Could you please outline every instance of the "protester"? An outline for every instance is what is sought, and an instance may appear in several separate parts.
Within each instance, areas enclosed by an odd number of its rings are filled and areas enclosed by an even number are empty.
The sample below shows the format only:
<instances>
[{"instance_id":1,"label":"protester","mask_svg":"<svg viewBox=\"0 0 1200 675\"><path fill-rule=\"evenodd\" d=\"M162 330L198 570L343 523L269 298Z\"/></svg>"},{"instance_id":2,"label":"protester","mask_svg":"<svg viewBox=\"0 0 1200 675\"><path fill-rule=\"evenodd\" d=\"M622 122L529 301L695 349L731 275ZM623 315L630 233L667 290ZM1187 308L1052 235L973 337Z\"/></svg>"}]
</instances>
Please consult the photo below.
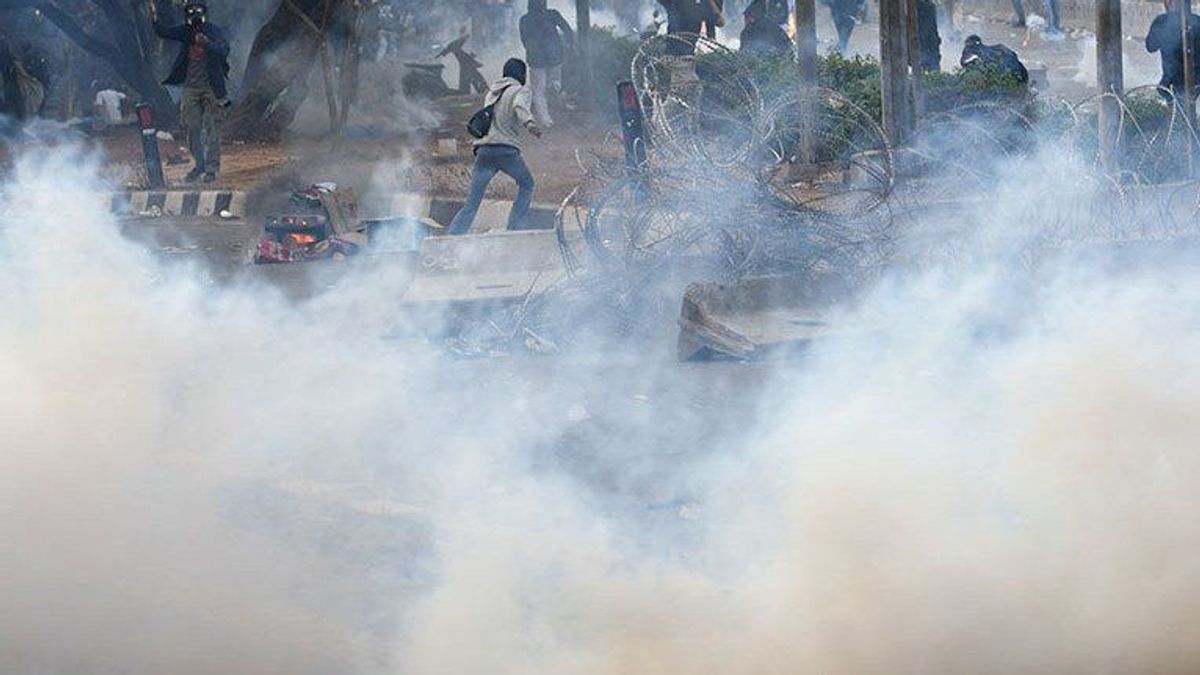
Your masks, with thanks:
<instances>
[{"instance_id":1,"label":"protester","mask_svg":"<svg viewBox=\"0 0 1200 675\"><path fill-rule=\"evenodd\" d=\"M532 112L539 125L548 129L553 123L550 115L546 89L552 89L555 95L561 94L562 68L565 52L573 46L574 34L569 24L557 10L547 9L546 0L529 0L527 13L520 18L519 27L522 44L525 49L532 95Z\"/></svg>"},{"instance_id":2,"label":"protester","mask_svg":"<svg viewBox=\"0 0 1200 675\"><path fill-rule=\"evenodd\" d=\"M220 126L223 109L229 107L226 79L229 71L228 58L231 49L222 30L208 21L206 4L199 0L189 0L184 6L185 24L173 27L160 25L154 3L150 5L155 31L163 39L181 42L181 47L164 85L182 85L181 114L186 129L189 150L196 164L184 179L190 183L200 178L205 182L215 181L220 168L221 155L220 140Z\"/></svg>"},{"instance_id":3,"label":"protester","mask_svg":"<svg viewBox=\"0 0 1200 675\"><path fill-rule=\"evenodd\" d=\"M125 113L128 97L125 93L112 86L97 86L98 90L94 99L93 106L96 123L101 127L117 126L123 124L130 118Z\"/></svg>"},{"instance_id":4,"label":"protester","mask_svg":"<svg viewBox=\"0 0 1200 675\"><path fill-rule=\"evenodd\" d=\"M740 51L767 56L780 56L788 54L791 49L791 41L782 26L787 22L789 10L787 0L753 0L744 12L744 27L740 35Z\"/></svg>"},{"instance_id":5,"label":"protester","mask_svg":"<svg viewBox=\"0 0 1200 675\"><path fill-rule=\"evenodd\" d=\"M1023 0L1011 0L1012 6L1014 10L1015 18L1010 22L1010 26L1022 28L1026 26L1026 13Z\"/></svg>"},{"instance_id":6,"label":"protester","mask_svg":"<svg viewBox=\"0 0 1200 675\"><path fill-rule=\"evenodd\" d=\"M937 7L932 0L916 0L916 5L918 24L918 36L920 55L920 64L924 72L940 72L941 53L940 46L942 41L939 32L938 24Z\"/></svg>"},{"instance_id":7,"label":"protester","mask_svg":"<svg viewBox=\"0 0 1200 675\"><path fill-rule=\"evenodd\" d=\"M715 36L715 29L724 26L725 20L721 6L716 0L658 0L667 13L667 34L681 36L685 39L673 41L669 48L671 54L679 56L690 56L694 54L694 39L687 39L690 35L701 34L711 38Z\"/></svg>"},{"instance_id":8,"label":"protester","mask_svg":"<svg viewBox=\"0 0 1200 675\"><path fill-rule=\"evenodd\" d=\"M491 125L488 134L474 142L475 159L473 164L469 196L451 223L448 232L452 234L464 234L470 230L489 183L497 173L504 173L515 180L518 190L507 224L508 229L522 229L532 201L534 180L522 157L521 138L525 132L539 138L542 133L531 112L531 90L526 85L527 66L524 61L512 57L504 64L502 78L492 84L484 99L484 106L494 106Z\"/></svg>"},{"instance_id":9,"label":"protester","mask_svg":"<svg viewBox=\"0 0 1200 675\"><path fill-rule=\"evenodd\" d=\"M42 82L31 75L22 59L16 54L7 40L0 37L0 118L8 117L18 123L37 117L45 100L45 88ZM20 125L1 119L5 126L19 127ZM6 130L5 135L10 132Z\"/></svg>"},{"instance_id":10,"label":"protester","mask_svg":"<svg viewBox=\"0 0 1200 675\"><path fill-rule=\"evenodd\" d=\"M725 20L720 5L714 0L658 0L667 13L667 33L678 38L667 41L665 63L669 73L669 87L685 100L698 100L702 87L696 68L695 57L695 35L714 33L716 27L724 26Z\"/></svg>"},{"instance_id":11,"label":"protester","mask_svg":"<svg viewBox=\"0 0 1200 675\"><path fill-rule=\"evenodd\" d=\"M1047 25L1046 32L1048 36L1058 37L1062 35L1061 18L1061 4L1060 0L1042 0L1042 4L1043 14L1047 21Z\"/></svg>"},{"instance_id":12,"label":"protester","mask_svg":"<svg viewBox=\"0 0 1200 675\"><path fill-rule=\"evenodd\" d=\"M1027 83L1029 78L1027 69L1013 50L1002 44L984 45L979 35L970 35L965 41L960 60L960 65L966 70L982 70L1011 75L1020 83Z\"/></svg>"},{"instance_id":13,"label":"protester","mask_svg":"<svg viewBox=\"0 0 1200 675\"><path fill-rule=\"evenodd\" d=\"M821 0L829 8L838 36L838 43L837 52L845 54L851 35L855 26L864 20L866 8L866 0Z\"/></svg>"},{"instance_id":14,"label":"protester","mask_svg":"<svg viewBox=\"0 0 1200 675\"><path fill-rule=\"evenodd\" d=\"M1166 0L1164 4L1165 12L1154 19L1148 31L1145 43L1147 52L1160 52L1162 73L1158 86L1165 98L1171 98L1182 91L1185 85L1184 68L1183 40L1179 7L1175 4L1178 0ZM1200 71L1197 61L1200 61L1200 16L1192 12L1188 18L1188 40L1193 56L1193 83L1197 84ZM1192 95L1194 100L1196 93L1193 89Z\"/></svg>"}]
</instances>

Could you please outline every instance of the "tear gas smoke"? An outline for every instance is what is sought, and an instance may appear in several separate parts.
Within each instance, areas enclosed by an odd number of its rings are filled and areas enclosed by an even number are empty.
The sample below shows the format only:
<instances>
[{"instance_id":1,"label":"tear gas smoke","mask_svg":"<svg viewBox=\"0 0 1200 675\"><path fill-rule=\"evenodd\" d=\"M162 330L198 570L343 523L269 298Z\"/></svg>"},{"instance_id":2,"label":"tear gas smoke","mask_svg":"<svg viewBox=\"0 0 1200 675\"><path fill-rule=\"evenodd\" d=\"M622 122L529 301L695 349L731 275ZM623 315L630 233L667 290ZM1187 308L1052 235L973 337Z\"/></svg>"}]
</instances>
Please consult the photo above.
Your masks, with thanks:
<instances>
[{"instance_id":1,"label":"tear gas smoke","mask_svg":"<svg viewBox=\"0 0 1200 675\"><path fill-rule=\"evenodd\" d=\"M991 205L979 258L886 282L838 319L839 333L792 366L676 365L652 349L641 355L589 353L554 360L453 362L423 345L380 339L395 319L396 292L384 270L304 303L288 303L266 286L211 286L194 267L164 264L124 238L96 207L101 190L90 158L62 153L22 156L0 202L0 534L9 545L0 562L0 670L9 673L457 673L1194 672L1200 663L1200 587L1195 582L1199 502L1195 408L1200 398L1200 281L1190 265L1050 256L1032 272L1010 264L1014 241L1036 236L1040 224ZM1052 188L1063 167L1038 158L1011 172L1015 195Z\"/></svg>"}]
</instances>

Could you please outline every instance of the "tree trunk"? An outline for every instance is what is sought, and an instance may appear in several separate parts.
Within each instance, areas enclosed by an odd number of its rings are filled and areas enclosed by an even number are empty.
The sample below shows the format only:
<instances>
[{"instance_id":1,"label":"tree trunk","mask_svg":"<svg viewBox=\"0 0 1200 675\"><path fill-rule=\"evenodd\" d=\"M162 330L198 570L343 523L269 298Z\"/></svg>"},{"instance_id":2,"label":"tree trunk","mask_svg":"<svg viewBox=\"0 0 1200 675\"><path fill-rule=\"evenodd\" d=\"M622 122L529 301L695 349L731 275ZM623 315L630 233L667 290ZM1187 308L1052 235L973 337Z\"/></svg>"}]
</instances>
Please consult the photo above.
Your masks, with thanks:
<instances>
[{"instance_id":1,"label":"tree trunk","mask_svg":"<svg viewBox=\"0 0 1200 675\"><path fill-rule=\"evenodd\" d=\"M233 111L226 129L231 138L250 139L278 139L293 121L300 106L309 93L308 81L313 65L320 59L321 45L324 37L310 27L323 23L326 3L330 2L330 17L336 17L351 6L350 0L284 0L256 36L247 62L243 97ZM325 32L337 22L331 19L326 25Z\"/></svg>"},{"instance_id":2,"label":"tree trunk","mask_svg":"<svg viewBox=\"0 0 1200 675\"><path fill-rule=\"evenodd\" d=\"M0 10L35 9L62 31L64 35L85 51L107 62L121 79L154 108L160 127L172 128L178 125L178 109L156 74L153 63L144 52L139 36L146 27L138 23L149 21L142 13L124 8L115 0L94 0L93 4L85 8L95 10L87 13L91 17L102 16L107 24L112 42L105 42L85 29L79 11L70 11L49 0L0 0Z\"/></svg>"}]
</instances>

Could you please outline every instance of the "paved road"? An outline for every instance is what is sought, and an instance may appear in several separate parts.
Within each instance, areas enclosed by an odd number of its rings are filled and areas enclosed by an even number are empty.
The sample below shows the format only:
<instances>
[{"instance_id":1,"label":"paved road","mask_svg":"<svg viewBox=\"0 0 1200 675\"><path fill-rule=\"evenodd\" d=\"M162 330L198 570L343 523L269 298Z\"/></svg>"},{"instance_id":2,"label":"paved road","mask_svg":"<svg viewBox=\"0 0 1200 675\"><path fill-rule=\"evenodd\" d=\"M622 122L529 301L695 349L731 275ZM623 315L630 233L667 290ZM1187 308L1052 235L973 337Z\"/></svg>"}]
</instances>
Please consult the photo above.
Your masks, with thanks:
<instances>
[{"instance_id":1,"label":"paved road","mask_svg":"<svg viewBox=\"0 0 1200 675\"><path fill-rule=\"evenodd\" d=\"M250 282L263 282L281 289L288 297L299 300L312 297L334 286L351 270L367 265L381 264L407 266L411 261L403 256L358 256L341 260L324 260L307 263L280 265L257 265L252 262L252 254L260 233L258 220L219 220L196 218L163 217L159 218L134 218L121 221L120 226L123 235L159 253L163 260L173 263L195 265L212 283L227 284Z\"/></svg>"}]
</instances>

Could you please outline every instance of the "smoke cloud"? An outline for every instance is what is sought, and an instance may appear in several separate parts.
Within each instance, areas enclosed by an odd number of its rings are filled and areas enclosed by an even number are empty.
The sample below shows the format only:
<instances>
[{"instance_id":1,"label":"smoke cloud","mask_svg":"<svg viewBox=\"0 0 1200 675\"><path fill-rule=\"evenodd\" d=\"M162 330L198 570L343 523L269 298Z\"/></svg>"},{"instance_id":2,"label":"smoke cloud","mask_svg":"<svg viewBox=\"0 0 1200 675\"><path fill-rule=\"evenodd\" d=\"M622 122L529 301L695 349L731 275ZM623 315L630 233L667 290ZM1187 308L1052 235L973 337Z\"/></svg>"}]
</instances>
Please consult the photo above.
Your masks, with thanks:
<instances>
[{"instance_id":1,"label":"smoke cloud","mask_svg":"<svg viewBox=\"0 0 1200 675\"><path fill-rule=\"evenodd\" d=\"M0 201L0 534L9 544L0 564L0 671L15 673L577 673L1194 672L1200 663L1197 514L1196 402L1200 400L1200 286L1186 248L1134 256L1046 249L1035 266L1026 265L1029 244L1055 224L1036 219L1068 160L1026 159L1008 175L1012 207L958 215L988 223L962 258L891 276L836 318L837 332L795 363L676 365L658 348L535 359L452 361L427 343L393 339L401 274L382 263L350 274L332 291L295 303L267 284L213 285L196 266L166 262L125 238L101 211L95 158L58 152L23 155Z\"/></svg>"}]
</instances>

